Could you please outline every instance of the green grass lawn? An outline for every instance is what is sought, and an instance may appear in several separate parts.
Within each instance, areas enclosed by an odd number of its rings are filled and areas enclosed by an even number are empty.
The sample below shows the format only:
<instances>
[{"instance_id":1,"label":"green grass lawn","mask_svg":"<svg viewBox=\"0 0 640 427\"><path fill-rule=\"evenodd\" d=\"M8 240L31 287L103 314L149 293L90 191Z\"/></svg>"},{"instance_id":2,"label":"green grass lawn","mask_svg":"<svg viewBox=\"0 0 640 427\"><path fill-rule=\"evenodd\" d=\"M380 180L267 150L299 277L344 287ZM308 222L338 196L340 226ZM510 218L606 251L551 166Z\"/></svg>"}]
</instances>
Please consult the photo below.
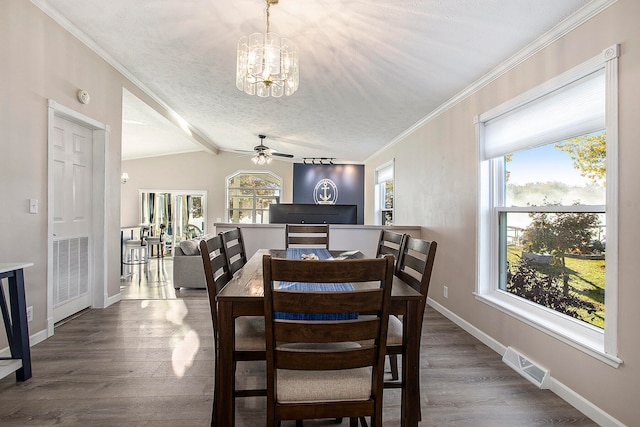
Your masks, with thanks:
<instances>
[{"instance_id":1,"label":"green grass lawn","mask_svg":"<svg viewBox=\"0 0 640 427\"><path fill-rule=\"evenodd\" d=\"M574 258L565 258L566 265L569 276L569 281L570 291L576 296L595 305L597 308L596 312L590 313L585 310L579 310L580 319L597 327L604 328L604 314L605 276L605 260L578 259ZM508 262L512 266L517 265L520 261L523 247L519 246L508 246ZM558 276L562 271L561 267L539 264L538 272L547 275Z\"/></svg>"}]
</instances>

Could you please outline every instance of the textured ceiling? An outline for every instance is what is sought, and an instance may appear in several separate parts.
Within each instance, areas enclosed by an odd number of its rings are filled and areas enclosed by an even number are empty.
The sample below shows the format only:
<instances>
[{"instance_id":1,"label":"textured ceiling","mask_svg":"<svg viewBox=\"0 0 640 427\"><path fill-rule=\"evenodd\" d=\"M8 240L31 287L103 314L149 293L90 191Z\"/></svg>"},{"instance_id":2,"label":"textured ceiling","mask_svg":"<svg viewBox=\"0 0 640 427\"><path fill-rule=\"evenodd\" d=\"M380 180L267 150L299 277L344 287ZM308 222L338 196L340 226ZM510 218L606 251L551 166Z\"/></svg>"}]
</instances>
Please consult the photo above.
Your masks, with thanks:
<instances>
[{"instance_id":1,"label":"textured ceiling","mask_svg":"<svg viewBox=\"0 0 640 427\"><path fill-rule=\"evenodd\" d=\"M265 30L265 3L260 0L31 0L37 5L103 51L213 144L224 150L250 150L259 142L257 134L268 134L267 145L279 151L295 154L297 160L306 157L334 157L342 161L362 162L446 102L584 6L601 0L351 0L282 0L271 8L271 30L297 43L300 60L300 88L294 95L277 99L252 97L235 88L236 44L240 36ZM133 158L199 149L170 123L146 136L163 122L130 94L124 94L123 158ZM170 146L180 137L179 147L164 148L163 137ZM149 152L149 146L166 151Z\"/></svg>"}]
</instances>

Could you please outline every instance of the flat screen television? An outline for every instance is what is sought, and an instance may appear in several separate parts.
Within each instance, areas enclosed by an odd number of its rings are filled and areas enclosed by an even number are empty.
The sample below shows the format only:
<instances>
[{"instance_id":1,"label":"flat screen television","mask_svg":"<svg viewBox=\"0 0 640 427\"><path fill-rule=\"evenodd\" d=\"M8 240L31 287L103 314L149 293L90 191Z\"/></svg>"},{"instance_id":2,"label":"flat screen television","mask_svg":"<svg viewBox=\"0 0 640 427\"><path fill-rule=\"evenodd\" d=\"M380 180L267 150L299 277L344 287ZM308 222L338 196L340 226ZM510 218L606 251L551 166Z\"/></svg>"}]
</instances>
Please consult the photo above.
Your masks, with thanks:
<instances>
[{"instance_id":1,"label":"flat screen television","mask_svg":"<svg viewBox=\"0 0 640 427\"><path fill-rule=\"evenodd\" d=\"M329 205L307 204L269 204L269 223L288 223L292 224L296 223L319 224L357 224L357 205Z\"/></svg>"}]
</instances>

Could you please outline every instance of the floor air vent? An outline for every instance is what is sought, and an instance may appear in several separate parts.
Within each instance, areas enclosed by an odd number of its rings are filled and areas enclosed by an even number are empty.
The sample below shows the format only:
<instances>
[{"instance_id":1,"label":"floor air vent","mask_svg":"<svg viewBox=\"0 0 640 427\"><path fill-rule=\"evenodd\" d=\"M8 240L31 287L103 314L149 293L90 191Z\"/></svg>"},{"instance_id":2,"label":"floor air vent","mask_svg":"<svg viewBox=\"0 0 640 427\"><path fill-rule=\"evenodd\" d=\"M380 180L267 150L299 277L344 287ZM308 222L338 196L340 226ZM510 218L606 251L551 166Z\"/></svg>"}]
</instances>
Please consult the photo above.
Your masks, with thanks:
<instances>
[{"instance_id":1,"label":"floor air vent","mask_svg":"<svg viewBox=\"0 0 640 427\"><path fill-rule=\"evenodd\" d=\"M542 389L548 389L549 375L549 370L542 367L529 360L523 355L511 347L508 347L503 357L503 362L512 368L538 387Z\"/></svg>"}]
</instances>

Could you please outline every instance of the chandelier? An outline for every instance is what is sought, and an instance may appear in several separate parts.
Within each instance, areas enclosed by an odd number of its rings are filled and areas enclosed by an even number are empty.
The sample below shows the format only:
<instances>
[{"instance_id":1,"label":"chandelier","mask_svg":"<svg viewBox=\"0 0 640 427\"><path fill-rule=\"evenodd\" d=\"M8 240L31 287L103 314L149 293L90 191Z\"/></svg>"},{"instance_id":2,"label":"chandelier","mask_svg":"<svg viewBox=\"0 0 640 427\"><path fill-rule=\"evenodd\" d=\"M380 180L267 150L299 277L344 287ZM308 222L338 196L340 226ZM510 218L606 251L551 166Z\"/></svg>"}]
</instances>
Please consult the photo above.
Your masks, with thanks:
<instances>
[{"instance_id":1,"label":"chandelier","mask_svg":"<svg viewBox=\"0 0 640 427\"><path fill-rule=\"evenodd\" d=\"M266 0L266 33L254 33L249 36L242 36L238 43L237 60L236 85L238 89L250 95L257 95L261 97L281 97L283 94L287 96L291 95L298 89L299 81L299 74L297 49L294 43L270 31L269 22L270 14L269 9L272 4L277 4L279 0Z\"/></svg>"}]
</instances>

